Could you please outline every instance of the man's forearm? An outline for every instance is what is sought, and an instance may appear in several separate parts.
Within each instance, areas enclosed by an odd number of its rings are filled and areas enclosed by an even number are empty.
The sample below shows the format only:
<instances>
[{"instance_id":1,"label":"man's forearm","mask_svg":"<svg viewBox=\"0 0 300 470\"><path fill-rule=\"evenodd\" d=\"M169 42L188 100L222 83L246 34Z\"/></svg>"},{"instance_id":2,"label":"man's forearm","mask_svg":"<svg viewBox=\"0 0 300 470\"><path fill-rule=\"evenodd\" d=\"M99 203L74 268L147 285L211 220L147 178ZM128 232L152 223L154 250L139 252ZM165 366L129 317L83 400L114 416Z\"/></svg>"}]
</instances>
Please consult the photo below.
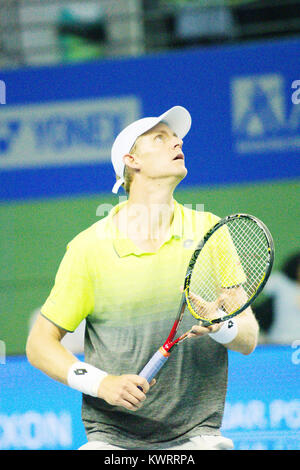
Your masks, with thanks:
<instances>
[{"instance_id":1,"label":"man's forearm","mask_svg":"<svg viewBox=\"0 0 300 470\"><path fill-rule=\"evenodd\" d=\"M139 409L145 399L150 387L146 379L137 375L125 375L117 376L109 375L93 366L89 364L79 362L77 358L69 351L62 346L61 341L65 332L40 315L37 320L28 338L26 348L27 357L30 363L53 379L65 384L83 393L103 399L112 405L121 406L132 411ZM78 374L78 368L84 367L84 374ZM154 385L156 380L153 380L150 385Z\"/></svg>"},{"instance_id":2,"label":"man's forearm","mask_svg":"<svg viewBox=\"0 0 300 470\"><path fill-rule=\"evenodd\" d=\"M242 313L233 319L237 325L238 332L235 338L229 343L225 345L228 349L239 352L243 354L247 355L254 351L257 344L258 338L259 328L258 323L250 307L248 307L245 312Z\"/></svg>"},{"instance_id":3,"label":"man's forearm","mask_svg":"<svg viewBox=\"0 0 300 470\"><path fill-rule=\"evenodd\" d=\"M71 365L78 359L59 342L63 337L55 326L50 324L50 322L41 316L40 316L33 327L28 338L26 346L26 352L28 360L31 364L52 378L62 383L67 384L68 371Z\"/></svg>"}]
</instances>

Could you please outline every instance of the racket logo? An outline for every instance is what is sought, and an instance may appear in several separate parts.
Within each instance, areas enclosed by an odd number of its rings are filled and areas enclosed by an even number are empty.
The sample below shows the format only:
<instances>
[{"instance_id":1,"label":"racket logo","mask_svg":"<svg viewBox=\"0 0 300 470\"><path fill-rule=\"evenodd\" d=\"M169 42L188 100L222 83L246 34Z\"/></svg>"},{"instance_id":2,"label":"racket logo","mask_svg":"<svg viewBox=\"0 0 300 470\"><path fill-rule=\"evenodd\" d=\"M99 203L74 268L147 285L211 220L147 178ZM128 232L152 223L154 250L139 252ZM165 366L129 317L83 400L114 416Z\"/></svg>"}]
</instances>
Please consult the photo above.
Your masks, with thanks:
<instances>
[{"instance_id":1,"label":"racket logo","mask_svg":"<svg viewBox=\"0 0 300 470\"><path fill-rule=\"evenodd\" d=\"M193 265L196 261L201 250L201 248L199 248L195 250L192 256L190 263L191 268L188 270L191 272L193 268Z\"/></svg>"}]
</instances>

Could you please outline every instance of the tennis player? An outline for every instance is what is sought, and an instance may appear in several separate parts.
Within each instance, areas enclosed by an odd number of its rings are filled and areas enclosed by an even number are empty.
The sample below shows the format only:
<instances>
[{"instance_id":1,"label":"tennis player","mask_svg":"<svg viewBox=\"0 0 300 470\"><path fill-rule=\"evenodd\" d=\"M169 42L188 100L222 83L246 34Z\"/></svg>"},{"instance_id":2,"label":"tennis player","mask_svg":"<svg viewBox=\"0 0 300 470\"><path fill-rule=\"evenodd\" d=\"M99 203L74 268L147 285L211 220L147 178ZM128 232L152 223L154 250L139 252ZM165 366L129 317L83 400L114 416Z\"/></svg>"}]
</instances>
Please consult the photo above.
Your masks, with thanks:
<instances>
[{"instance_id":1,"label":"tennis player","mask_svg":"<svg viewBox=\"0 0 300 470\"><path fill-rule=\"evenodd\" d=\"M258 325L250 307L230 323L207 327L193 326L195 318L186 312L183 321L184 331L193 328L192 338L181 344L172 354L168 362L150 384L138 374L167 336L177 311L181 295L180 290L188 262L198 240L219 218L208 212L199 212L183 206L174 199L174 190L187 174L182 140L191 127L191 116L185 108L176 105L158 117L149 117L133 122L118 135L112 147L112 162L117 179L112 191L116 194L122 185L128 194L128 200L116 205L108 215L78 235L69 243L56 275L55 283L27 340L27 356L31 364L55 379L83 393L82 416L88 440L80 449L174 449L232 449L232 441L223 437L220 432L225 402L227 379L227 349L250 355L257 343ZM86 322L84 363L80 361L60 343L66 332L73 332L85 318Z\"/></svg>"}]
</instances>

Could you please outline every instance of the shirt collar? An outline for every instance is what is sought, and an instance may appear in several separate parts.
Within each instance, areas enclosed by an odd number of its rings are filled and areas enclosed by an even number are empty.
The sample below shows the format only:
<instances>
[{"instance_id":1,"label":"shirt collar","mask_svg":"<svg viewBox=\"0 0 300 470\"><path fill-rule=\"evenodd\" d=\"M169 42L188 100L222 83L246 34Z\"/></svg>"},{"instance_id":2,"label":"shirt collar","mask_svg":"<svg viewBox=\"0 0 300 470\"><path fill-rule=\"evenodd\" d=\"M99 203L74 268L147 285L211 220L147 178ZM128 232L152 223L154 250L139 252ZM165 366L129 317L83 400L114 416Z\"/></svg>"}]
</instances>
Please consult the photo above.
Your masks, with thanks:
<instances>
[{"instance_id":1,"label":"shirt collar","mask_svg":"<svg viewBox=\"0 0 300 470\"><path fill-rule=\"evenodd\" d=\"M135 245L133 241L127 237L125 233L120 232L116 225L113 221L113 216L122 208L127 204L127 201L121 203L116 205L111 211L108 217L108 225L110 234L112 238L114 248L119 257L124 257L133 254L138 256L141 255L150 255L153 253L145 252ZM174 215L171 227L171 234L169 240L166 241L166 243L172 239L178 239L183 237L183 215L179 204L174 199Z\"/></svg>"}]
</instances>

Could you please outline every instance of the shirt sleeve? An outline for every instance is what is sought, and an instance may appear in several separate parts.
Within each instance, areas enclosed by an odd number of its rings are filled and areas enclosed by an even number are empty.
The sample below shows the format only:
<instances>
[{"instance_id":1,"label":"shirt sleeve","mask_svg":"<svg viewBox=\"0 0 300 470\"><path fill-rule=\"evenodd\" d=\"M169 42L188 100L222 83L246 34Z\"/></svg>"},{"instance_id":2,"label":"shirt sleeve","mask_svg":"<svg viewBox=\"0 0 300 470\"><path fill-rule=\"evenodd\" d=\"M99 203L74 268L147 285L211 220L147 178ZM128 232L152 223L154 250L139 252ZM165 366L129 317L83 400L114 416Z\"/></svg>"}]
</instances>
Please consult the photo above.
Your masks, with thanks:
<instances>
[{"instance_id":1,"label":"shirt sleeve","mask_svg":"<svg viewBox=\"0 0 300 470\"><path fill-rule=\"evenodd\" d=\"M55 278L55 283L46 301L41 310L42 315L60 327L68 331L73 332L85 317L93 311L94 304L93 285L88 271L87 262L84 249L76 243L71 242L68 246L65 254L61 262Z\"/></svg>"}]
</instances>

